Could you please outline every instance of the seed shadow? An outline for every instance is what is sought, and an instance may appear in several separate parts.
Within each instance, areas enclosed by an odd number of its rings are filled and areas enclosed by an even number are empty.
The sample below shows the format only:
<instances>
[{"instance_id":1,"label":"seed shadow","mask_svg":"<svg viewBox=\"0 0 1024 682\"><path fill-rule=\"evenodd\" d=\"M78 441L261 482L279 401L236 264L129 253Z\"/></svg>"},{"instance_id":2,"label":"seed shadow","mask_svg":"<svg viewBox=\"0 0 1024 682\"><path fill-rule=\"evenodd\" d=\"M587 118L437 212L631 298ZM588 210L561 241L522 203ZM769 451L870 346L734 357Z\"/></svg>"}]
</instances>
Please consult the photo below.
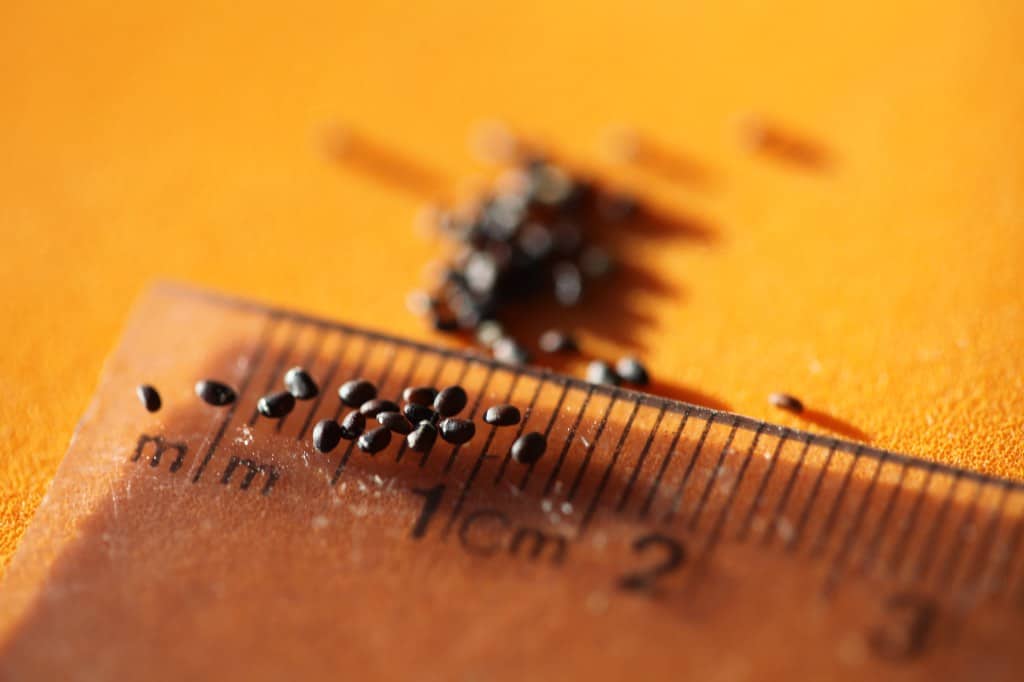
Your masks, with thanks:
<instances>
[{"instance_id":1,"label":"seed shadow","mask_svg":"<svg viewBox=\"0 0 1024 682\"><path fill-rule=\"evenodd\" d=\"M730 405L717 397L700 390L656 377L648 386L643 389L654 394L681 401L722 411L732 411Z\"/></svg>"},{"instance_id":2,"label":"seed shadow","mask_svg":"<svg viewBox=\"0 0 1024 682\"><path fill-rule=\"evenodd\" d=\"M631 143L632 148L625 161L631 165L671 182L688 185L707 190L714 186L715 179L709 167L691 156L680 152L657 140L651 134L643 132L633 132Z\"/></svg>"},{"instance_id":3,"label":"seed shadow","mask_svg":"<svg viewBox=\"0 0 1024 682\"><path fill-rule=\"evenodd\" d=\"M851 423L826 412L819 410L805 408L798 416L802 419L832 432L853 440L869 444L871 440L869 435Z\"/></svg>"},{"instance_id":4,"label":"seed shadow","mask_svg":"<svg viewBox=\"0 0 1024 682\"><path fill-rule=\"evenodd\" d=\"M383 183L406 191L422 199L435 199L450 193L451 183L444 175L401 152L386 143L363 132L346 127L333 130L328 133L325 145L328 156L335 161L363 172Z\"/></svg>"},{"instance_id":5,"label":"seed shadow","mask_svg":"<svg viewBox=\"0 0 1024 682\"><path fill-rule=\"evenodd\" d=\"M813 172L826 172L834 166L834 158L824 144L777 122L755 117L743 123L742 133L746 144L751 150L768 158Z\"/></svg>"}]
</instances>

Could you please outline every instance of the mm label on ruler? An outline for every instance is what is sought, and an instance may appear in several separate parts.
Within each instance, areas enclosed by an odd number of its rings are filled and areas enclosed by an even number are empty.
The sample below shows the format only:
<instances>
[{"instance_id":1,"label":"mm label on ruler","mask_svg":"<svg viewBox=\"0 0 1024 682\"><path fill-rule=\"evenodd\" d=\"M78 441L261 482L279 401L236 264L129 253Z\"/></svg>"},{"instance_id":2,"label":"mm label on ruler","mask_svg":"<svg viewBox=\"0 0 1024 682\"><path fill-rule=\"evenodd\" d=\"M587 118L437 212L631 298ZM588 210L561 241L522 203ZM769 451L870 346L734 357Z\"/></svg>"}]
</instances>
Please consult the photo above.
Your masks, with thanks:
<instances>
[{"instance_id":1,"label":"mm label on ruler","mask_svg":"<svg viewBox=\"0 0 1024 682\"><path fill-rule=\"evenodd\" d=\"M552 374L185 288L164 285L147 292L130 321L60 469L7 574L0 630L0 679L225 679L331 679L354 677L422 679L620 678L745 679L792 678L1022 679L1024 489L1020 484L692 405ZM400 438L372 457L346 441L326 456L312 448L311 425L343 414L337 387L355 376L371 379L388 399L410 385L463 385L470 399L462 415L476 421L476 437L460 447L439 441L427 454L410 451ZM281 420L263 418L255 405L295 364L306 367L322 389ZM196 399L193 384L210 376L237 387L238 400L223 408ZM547 435L542 459L526 466L509 456L512 441L529 430ZM514 427L490 427L481 418L488 405L520 405L524 421ZM143 381L160 387L165 407L152 415L139 406L133 388Z\"/></svg>"}]
</instances>

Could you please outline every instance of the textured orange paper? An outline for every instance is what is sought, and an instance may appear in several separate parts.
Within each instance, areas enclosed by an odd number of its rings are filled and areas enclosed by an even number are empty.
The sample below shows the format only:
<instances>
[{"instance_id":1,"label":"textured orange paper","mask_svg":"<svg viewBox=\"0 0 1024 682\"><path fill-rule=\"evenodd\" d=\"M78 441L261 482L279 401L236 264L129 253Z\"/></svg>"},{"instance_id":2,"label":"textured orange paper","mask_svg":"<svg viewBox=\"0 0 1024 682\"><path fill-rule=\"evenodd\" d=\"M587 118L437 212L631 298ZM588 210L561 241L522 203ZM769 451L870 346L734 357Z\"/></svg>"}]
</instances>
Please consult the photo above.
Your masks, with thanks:
<instances>
[{"instance_id":1,"label":"textured orange paper","mask_svg":"<svg viewBox=\"0 0 1024 682\"><path fill-rule=\"evenodd\" d=\"M569 160L627 185L668 213L698 217L712 238L700 241L643 235L631 240L624 255L660 284L655 291L627 279L617 300L633 321L627 336L676 395L698 397L742 413L822 428L779 413L764 398L775 389L795 393L825 419L840 420L878 445L1011 476L1024 474L1024 305L1019 274L1024 248L1024 52L1019 44L1024 8L1017 2L801 3L765 3L581 3L557 8L527 3L328 3L312 8L183 2L163 8L88 2L28 3L6 7L0 25L0 322L0 556L8 557L46 489L135 294L153 277L170 276L407 335L430 336L402 305L436 246L413 237L410 221L424 199L455 195L462 178L486 171L466 153L466 131L481 117L499 117L547 143ZM326 157L322 133L340 121L352 126L419 167L412 184L396 187ZM751 153L742 145L738 118L761 114L822 152L823 164L809 164ZM663 162L622 168L600 153L601 136L610 124L634 125L656 147ZM575 318L590 352L612 355L625 348L608 311Z\"/></svg>"}]
</instances>

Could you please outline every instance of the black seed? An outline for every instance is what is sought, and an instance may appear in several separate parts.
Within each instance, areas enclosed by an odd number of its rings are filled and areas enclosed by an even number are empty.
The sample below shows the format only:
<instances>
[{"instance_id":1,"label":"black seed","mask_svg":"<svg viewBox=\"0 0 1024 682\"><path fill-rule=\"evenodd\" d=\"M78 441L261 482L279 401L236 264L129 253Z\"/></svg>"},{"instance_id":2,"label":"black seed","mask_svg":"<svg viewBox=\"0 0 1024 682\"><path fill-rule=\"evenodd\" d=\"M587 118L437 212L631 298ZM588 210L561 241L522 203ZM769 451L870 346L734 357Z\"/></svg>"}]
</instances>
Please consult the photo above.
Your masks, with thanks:
<instances>
[{"instance_id":1,"label":"black seed","mask_svg":"<svg viewBox=\"0 0 1024 682\"><path fill-rule=\"evenodd\" d=\"M476 339L479 344L485 347L490 347L502 337L504 333L502 325L498 322L494 320L485 320L476 328Z\"/></svg>"},{"instance_id":2,"label":"black seed","mask_svg":"<svg viewBox=\"0 0 1024 682\"><path fill-rule=\"evenodd\" d=\"M140 401L148 412L157 412L161 407L162 403L161 398L157 390L152 385L144 384L136 387L136 393Z\"/></svg>"},{"instance_id":3,"label":"black seed","mask_svg":"<svg viewBox=\"0 0 1024 682\"><path fill-rule=\"evenodd\" d=\"M295 397L290 393L286 391L282 391L263 396L258 400L257 408L262 415L269 418L279 418L283 417L292 411L295 405Z\"/></svg>"},{"instance_id":4,"label":"black seed","mask_svg":"<svg viewBox=\"0 0 1024 682\"><path fill-rule=\"evenodd\" d=\"M374 418L382 412L399 412L400 408L395 402L384 399L374 399L363 403L359 410L366 418Z\"/></svg>"},{"instance_id":5,"label":"black seed","mask_svg":"<svg viewBox=\"0 0 1024 682\"><path fill-rule=\"evenodd\" d=\"M337 422L332 419L323 419L316 424L313 430L312 435L314 447L321 453L328 453L335 449L339 443L343 435L342 427Z\"/></svg>"},{"instance_id":6,"label":"black seed","mask_svg":"<svg viewBox=\"0 0 1024 682\"><path fill-rule=\"evenodd\" d=\"M344 418L341 423L341 437L347 440L353 440L363 433L366 422L365 416L357 410L351 410Z\"/></svg>"},{"instance_id":7,"label":"black seed","mask_svg":"<svg viewBox=\"0 0 1024 682\"><path fill-rule=\"evenodd\" d=\"M509 337L503 337L493 344L491 348L493 357L503 363L518 365L528 363L530 359L528 351L520 345L513 339Z\"/></svg>"},{"instance_id":8,"label":"black seed","mask_svg":"<svg viewBox=\"0 0 1024 682\"><path fill-rule=\"evenodd\" d=\"M565 306L573 306L579 303L582 295L582 278L579 268L571 262L564 261L555 265L553 271L555 282L555 296L558 302Z\"/></svg>"},{"instance_id":9,"label":"black seed","mask_svg":"<svg viewBox=\"0 0 1024 682\"><path fill-rule=\"evenodd\" d=\"M338 389L339 396L343 403L349 406L358 408L365 403L374 399L377 395L377 389L371 382L361 379L355 379L347 382Z\"/></svg>"},{"instance_id":10,"label":"black seed","mask_svg":"<svg viewBox=\"0 0 1024 682\"><path fill-rule=\"evenodd\" d=\"M298 400L308 400L317 396L318 392L318 386L310 375L302 367L292 367L285 375L284 380L284 384L288 391Z\"/></svg>"},{"instance_id":11,"label":"black seed","mask_svg":"<svg viewBox=\"0 0 1024 682\"><path fill-rule=\"evenodd\" d=\"M638 385L645 385L649 383L649 375L645 367L637 358L630 356L626 356L619 359L616 364L615 371L625 381Z\"/></svg>"},{"instance_id":12,"label":"black seed","mask_svg":"<svg viewBox=\"0 0 1024 682\"><path fill-rule=\"evenodd\" d=\"M511 426L519 423L521 419L521 415L519 409L513 405L507 404L491 406L486 412L484 416L484 421L489 424L496 426Z\"/></svg>"},{"instance_id":13,"label":"black seed","mask_svg":"<svg viewBox=\"0 0 1024 682\"><path fill-rule=\"evenodd\" d=\"M212 380L201 380L195 384L195 392L202 400L211 405L218 406L223 406L228 405L235 401L236 397L235 391L230 387L220 382Z\"/></svg>"},{"instance_id":14,"label":"black seed","mask_svg":"<svg viewBox=\"0 0 1024 682\"><path fill-rule=\"evenodd\" d=\"M579 264L582 271L587 277L596 278L606 277L614 267L614 262L606 251L596 246L589 246L582 251L579 260Z\"/></svg>"},{"instance_id":15,"label":"black seed","mask_svg":"<svg viewBox=\"0 0 1024 682\"><path fill-rule=\"evenodd\" d=\"M380 426L361 435L356 443L361 450L371 454L375 454L386 448L389 444L391 440L391 431L386 427Z\"/></svg>"},{"instance_id":16,"label":"black seed","mask_svg":"<svg viewBox=\"0 0 1024 682\"><path fill-rule=\"evenodd\" d=\"M769 402L773 405L781 409L797 413L802 412L804 408L803 403L798 399L791 395L783 393L773 393L769 395Z\"/></svg>"},{"instance_id":17,"label":"black seed","mask_svg":"<svg viewBox=\"0 0 1024 682\"><path fill-rule=\"evenodd\" d=\"M436 427L430 422L421 422L416 427L406 438L406 443L411 450L422 453L430 450L436 440L438 431Z\"/></svg>"},{"instance_id":18,"label":"black seed","mask_svg":"<svg viewBox=\"0 0 1024 682\"><path fill-rule=\"evenodd\" d=\"M444 417L449 417L458 413L466 406L468 398L464 389L459 386L450 386L439 392L434 401L434 409Z\"/></svg>"},{"instance_id":19,"label":"black seed","mask_svg":"<svg viewBox=\"0 0 1024 682\"><path fill-rule=\"evenodd\" d=\"M413 403L409 403L403 407L402 412L409 421L413 424L417 424L424 421L435 423L439 420L439 415L432 408L425 405Z\"/></svg>"},{"instance_id":20,"label":"black seed","mask_svg":"<svg viewBox=\"0 0 1024 682\"><path fill-rule=\"evenodd\" d=\"M446 418L440 424L440 429L441 437L446 441L453 444L462 444L468 442L475 434L475 425L473 421L450 418Z\"/></svg>"},{"instance_id":21,"label":"black seed","mask_svg":"<svg viewBox=\"0 0 1024 682\"><path fill-rule=\"evenodd\" d=\"M536 432L530 432L519 437L513 444L511 448L511 454L513 459L517 462L523 464L531 464L539 460L544 453L546 448L546 439L543 434Z\"/></svg>"},{"instance_id":22,"label":"black seed","mask_svg":"<svg viewBox=\"0 0 1024 682\"><path fill-rule=\"evenodd\" d=\"M376 414L376 420L382 425L397 433L404 435L410 434L414 427L409 420L399 412L395 411L386 411Z\"/></svg>"},{"instance_id":23,"label":"black seed","mask_svg":"<svg viewBox=\"0 0 1024 682\"><path fill-rule=\"evenodd\" d=\"M596 360L588 364L586 375L586 380L591 383L598 384L617 385L621 382L620 378L607 362Z\"/></svg>"},{"instance_id":24,"label":"black seed","mask_svg":"<svg viewBox=\"0 0 1024 682\"><path fill-rule=\"evenodd\" d=\"M545 332L539 338L538 345L543 352L548 353L574 352L578 350L578 346L576 341L571 335L559 330L552 329Z\"/></svg>"},{"instance_id":25,"label":"black seed","mask_svg":"<svg viewBox=\"0 0 1024 682\"><path fill-rule=\"evenodd\" d=\"M437 390L432 387L422 386L424 387L407 387L403 392L402 396L403 400L409 403L428 406L432 404L437 394Z\"/></svg>"}]
</instances>

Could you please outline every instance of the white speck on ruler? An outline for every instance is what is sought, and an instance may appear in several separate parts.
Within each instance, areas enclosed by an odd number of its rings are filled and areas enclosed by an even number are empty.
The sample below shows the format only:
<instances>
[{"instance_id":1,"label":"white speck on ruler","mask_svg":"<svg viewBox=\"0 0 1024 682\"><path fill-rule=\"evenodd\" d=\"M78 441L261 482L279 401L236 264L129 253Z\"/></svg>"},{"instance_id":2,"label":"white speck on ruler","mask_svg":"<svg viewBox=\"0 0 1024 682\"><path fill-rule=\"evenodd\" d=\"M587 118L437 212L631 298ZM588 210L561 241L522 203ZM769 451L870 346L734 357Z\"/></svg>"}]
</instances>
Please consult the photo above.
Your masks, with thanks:
<instances>
[{"instance_id":1,"label":"white speck on ruler","mask_svg":"<svg viewBox=\"0 0 1024 682\"><path fill-rule=\"evenodd\" d=\"M567 502L563 502L560 508L561 514L568 515L573 512L573 507L571 503Z\"/></svg>"}]
</instances>

